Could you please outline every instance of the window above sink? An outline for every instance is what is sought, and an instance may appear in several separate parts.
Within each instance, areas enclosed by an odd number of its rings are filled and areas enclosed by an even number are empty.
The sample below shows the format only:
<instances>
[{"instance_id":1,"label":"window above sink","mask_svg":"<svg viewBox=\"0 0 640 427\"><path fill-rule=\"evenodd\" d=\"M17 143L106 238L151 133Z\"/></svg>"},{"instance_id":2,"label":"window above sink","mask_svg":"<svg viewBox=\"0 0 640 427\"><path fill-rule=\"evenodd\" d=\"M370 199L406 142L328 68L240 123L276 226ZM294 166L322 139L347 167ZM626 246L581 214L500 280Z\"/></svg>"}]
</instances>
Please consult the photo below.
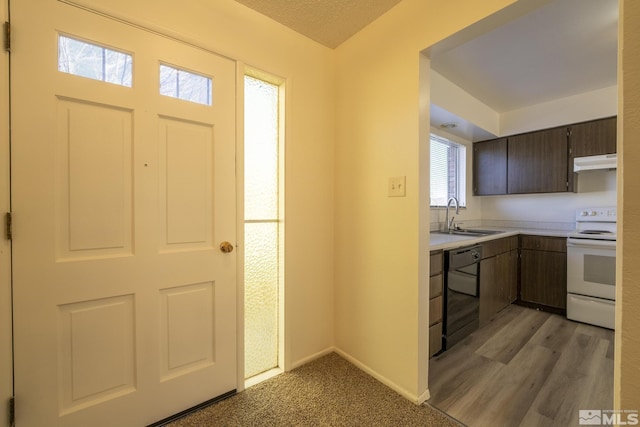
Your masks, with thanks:
<instances>
[{"instance_id":1,"label":"window above sink","mask_svg":"<svg viewBox=\"0 0 640 427\"><path fill-rule=\"evenodd\" d=\"M446 207L448 201L450 197L457 197L460 207L466 207L466 146L436 135L431 133L430 142L430 207Z\"/></svg>"}]
</instances>

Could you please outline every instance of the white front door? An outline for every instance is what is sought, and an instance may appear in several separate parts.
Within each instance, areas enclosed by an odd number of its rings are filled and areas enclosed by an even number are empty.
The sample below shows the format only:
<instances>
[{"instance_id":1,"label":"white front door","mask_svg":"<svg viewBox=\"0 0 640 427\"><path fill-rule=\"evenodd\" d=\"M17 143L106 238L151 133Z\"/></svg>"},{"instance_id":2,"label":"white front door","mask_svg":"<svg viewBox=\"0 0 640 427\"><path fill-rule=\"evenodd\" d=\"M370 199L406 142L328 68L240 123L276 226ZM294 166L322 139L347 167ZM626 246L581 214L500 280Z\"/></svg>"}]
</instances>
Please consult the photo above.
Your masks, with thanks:
<instances>
[{"instance_id":1,"label":"white front door","mask_svg":"<svg viewBox=\"0 0 640 427\"><path fill-rule=\"evenodd\" d=\"M235 174L235 62L133 25L54 0L11 2L13 42L11 62L12 112L12 207L14 220L13 261L15 332L15 385L17 426L134 426L147 425L236 388L236 252L222 253L221 241L235 242L236 225ZM130 87L58 71L58 47L60 35L98 46L95 56L99 60L113 51L131 56L132 78ZM212 105L204 105L159 94L161 64L211 78Z\"/></svg>"}]
</instances>

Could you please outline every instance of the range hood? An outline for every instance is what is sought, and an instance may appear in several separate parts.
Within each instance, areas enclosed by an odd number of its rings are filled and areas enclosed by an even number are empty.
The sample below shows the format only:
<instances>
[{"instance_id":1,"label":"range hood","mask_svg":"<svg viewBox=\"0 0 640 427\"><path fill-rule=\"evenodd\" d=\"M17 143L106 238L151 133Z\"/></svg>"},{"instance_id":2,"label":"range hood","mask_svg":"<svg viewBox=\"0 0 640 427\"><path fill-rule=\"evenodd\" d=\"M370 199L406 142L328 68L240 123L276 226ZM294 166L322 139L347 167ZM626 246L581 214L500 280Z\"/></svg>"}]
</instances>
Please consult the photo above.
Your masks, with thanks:
<instances>
[{"instance_id":1,"label":"range hood","mask_svg":"<svg viewBox=\"0 0 640 427\"><path fill-rule=\"evenodd\" d=\"M594 156L578 157L574 158L574 172L579 172L599 170L609 170L617 168L617 154L613 154L601 155Z\"/></svg>"}]
</instances>

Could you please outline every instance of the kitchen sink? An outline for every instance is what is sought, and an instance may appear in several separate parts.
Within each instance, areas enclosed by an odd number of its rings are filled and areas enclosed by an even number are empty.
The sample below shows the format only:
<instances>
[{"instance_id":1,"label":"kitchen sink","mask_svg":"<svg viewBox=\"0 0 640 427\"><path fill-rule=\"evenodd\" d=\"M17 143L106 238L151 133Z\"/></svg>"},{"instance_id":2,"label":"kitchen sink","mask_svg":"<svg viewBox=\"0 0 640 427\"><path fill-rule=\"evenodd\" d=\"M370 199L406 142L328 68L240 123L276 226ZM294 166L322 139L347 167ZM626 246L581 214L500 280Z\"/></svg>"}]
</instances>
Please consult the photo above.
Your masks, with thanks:
<instances>
[{"instance_id":1,"label":"kitchen sink","mask_svg":"<svg viewBox=\"0 0 640 427\"><path fill-rule=\"evenodd\" d=\"M502 233L502 231L493 230L479 229L456 229L449 231L436 231L435 233L447 235L448 234L453 235L470 236L474 236L479 237L497 234Z\"/></svg>"}]
</instances>

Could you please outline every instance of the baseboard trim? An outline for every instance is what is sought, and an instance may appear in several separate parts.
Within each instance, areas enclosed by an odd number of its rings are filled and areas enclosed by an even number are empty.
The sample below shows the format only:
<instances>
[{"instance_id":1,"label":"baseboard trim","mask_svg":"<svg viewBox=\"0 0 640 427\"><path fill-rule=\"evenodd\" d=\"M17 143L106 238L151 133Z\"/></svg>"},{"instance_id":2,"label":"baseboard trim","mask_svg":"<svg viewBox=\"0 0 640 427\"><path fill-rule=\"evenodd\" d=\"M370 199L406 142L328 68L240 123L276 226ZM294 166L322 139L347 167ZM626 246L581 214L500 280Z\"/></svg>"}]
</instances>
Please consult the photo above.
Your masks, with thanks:
<instances>
[{"instance_id":1,"label":"baseboard trim","mask_svg":"<svg viewBox=\"0 0 640 427\"><path fill-rule=\"evenodd\" d=\"M414 403L419 404L420 400L415 394L410 392L384 376L373 370L357 359L337 348L333 350L339 355L368 374L384 384L402 396Z\"/></svg>"},{"instance_id":2,"label":"baseboard trim","mask_svg":"<svg viewBox=\"0 0 640 427\"><path fill-rule=\"evenodd\" d=\"M206 407L223 400L236 394L236 390L235 389L228 392L207 401L201 403L197 405L161 420L147 426L148 427L161 427L166 425L169 423L177 420Z\"/></svg>"},{"instance_id":3,"label":"baseboard trim","mask_svg":"<svg viewBox=\"0 0 640 427\"><path fill-rule=\"evenodd\" d=\"M342 357L360 369L365 372L410 401L419 405L430 399L430 393L428 389L419 396L417 396L398 385L384 376L373 370L359 360L336 347L329 347L312 355L293 363L291 369L294 369L334 352Z\"/></svg>"},{"instance_id":4,"label":"baseboard trim","mask_svg":"<svg viewBox=\"0 0 640 427\"><path fill-rule=\"evenodd\" d=\"M291 367L292 370L329 354L330 354L337 351L334 347L330 347L323 350L298 361L294 362Z\"/></svg>"},{"instance_id":5,"label":"baseboard trim","mask_svg":"<svg viewBox=\"0 0 640 427\"><path fill-rule=\"evenodd\" d=\"M420 405L429 400L430 398L430 393L428 388L427 390L418 397L417 404Z\"/></svg>"},{"instance_id":6,"label":"baseboard trim","mask_svg":"<svg viewBox=\"0 0 640 427\"><path fill-rule=\"evenodd\" d=\"M284 370L279 367L276 367L267 371L249 378L244 381L244 388L246 389L251 387L262 382L272 378L284 372Z\"/></svg>"}]
</instances>

